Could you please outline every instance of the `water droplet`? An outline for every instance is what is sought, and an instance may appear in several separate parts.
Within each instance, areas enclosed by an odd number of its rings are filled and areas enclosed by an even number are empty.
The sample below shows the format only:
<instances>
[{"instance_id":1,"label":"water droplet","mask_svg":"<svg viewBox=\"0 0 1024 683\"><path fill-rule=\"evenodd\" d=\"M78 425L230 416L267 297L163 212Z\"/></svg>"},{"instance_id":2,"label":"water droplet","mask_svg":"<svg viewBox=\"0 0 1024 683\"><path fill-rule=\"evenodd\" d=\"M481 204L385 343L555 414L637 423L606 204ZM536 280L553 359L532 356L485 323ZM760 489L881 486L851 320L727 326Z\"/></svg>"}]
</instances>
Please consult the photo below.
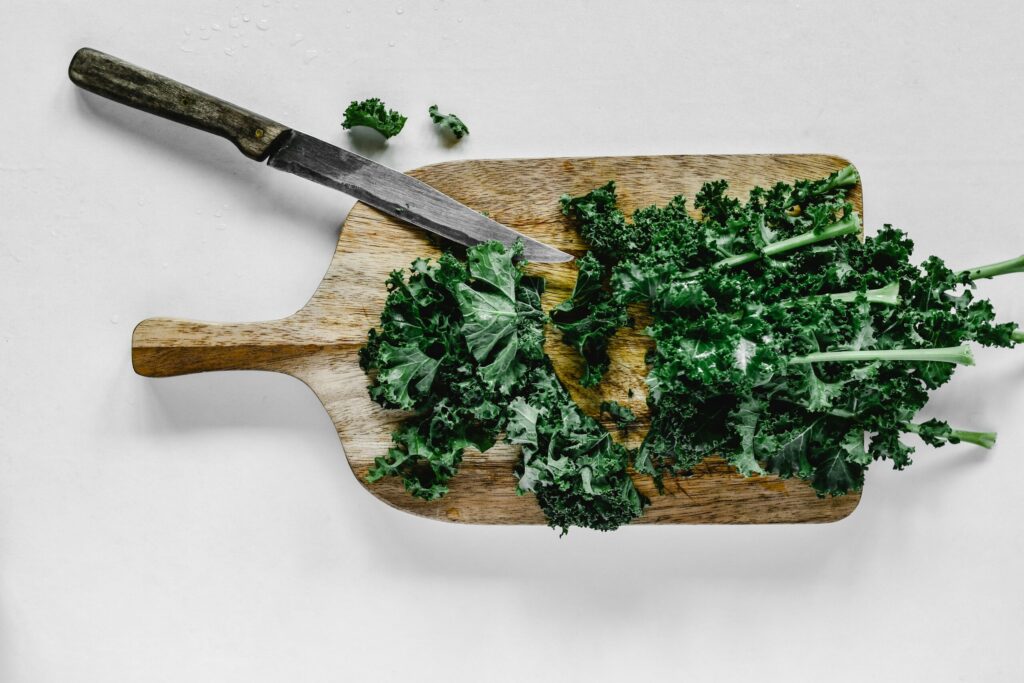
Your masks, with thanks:
<instances>
[{"instance_id":1,"label":"water droplet","mask_svg":"<svg viewBox=\"0 0 1024 683\"><path fill-rule=\"evenodd\" d=\"M225 47L224 49L224 53L228 56L233 56L234 54L234 49L230 47Z\"/></svg>"},{"instance_id":2,"label":"water droplet","mask_svg":"<svg viewBox=\"0 0 1024 683\"><path fill-rule=\"evenodd\" d=\"M144 198L140 197L137 201L139 206L144 206L145 202Z\"/></svg>"},{"instance_id":3,"label":"water droplet","mask_svg":"<svg viewBox=\"0 0 1024 683\"><path fill-rule=\"evenodd\" d=\"M296 33L292 38L289 45L294 46L298 44L303 41L304 37L302 33Z\"/></svg>"},{"instance_id":4,"label":"water droplet","mask_svg":"<svg viewBox=\"0 0 1024 683\"><path fill-rule=\"evenodd\" d=\"M189 53L193 53L194 51L193 49L182 44L178 47L182 52Z\"/></svg>"},{"instance_id":5,"label":"water droplet","mask_svg":"<svg viewBox=\"0 0 1024 683\"><path fill-rule=\"evenodd\" d=\"M257 20L256 24L258 29L262 31L267 31L270 27L269 20L265 18L260 18L262 19Z\"/></svg>"},{"instance_id":6,"label":"water droplet","mask_svg":"<svg viewBox=\"0 0 1024 683\"><path fill-rule=\"evenodd\" d=\"M346 14L351 14L352 11L351 8L346 8Z\"/></svg>"},{"instance_id":7,"label":"water droplet","mask_svg":"<svg viewBox=\"0 0 1024 683\"><path fill-rule=\"evenodd\" d=\"M464 22L463 21L463 18L459 17L461 18L457 18L457 22L460 23Z\"/></svg>"},{"instance_id":8,"label":"water droplet","mask_svg":"<svg viewBox=\"0 0 1024 683\"><path fill-rule=\"evenodd\" d=\"M119 315L115 314L116 315L111 316L110 321L111 323L117 325L120 321L120 319Z\"/></svg>"},{"instance_id":9,"label":"water droplet","mask_svg":"<svg viewBox=\"0 0 1024 683\"><path fill-rule=\"evenodd\" d=\"M406 11L402 8L397 8L396 10L396 14L400 15L404 14L404 11Z\"/></svg>"},{"instance_id":10,"label":"water droplet","mask_svg":"<svg viewBox=\"0 0 1024 683\"><path fill-rule=\"evenodd\" d=\"M388 47L392 48L395 47L395 42L393 41L389 41L388 43Z\"/></svg>"},{"instance_id":11,"label":"water droplet","mask_svg":"<svg viewBox=\"0 0 1024 683\"><path fill-rule=\"evenodd\" d=\"M219 23L215 23L211 25L211 29L214 31L221 31L221 27Z\"/></svg>"},{"instance_id":12,"label":"water droplet","mask_svg":"<svg viewBox=\"0 0 1024 683\"><path fill-rule=\"evenodd\" d=\"M239 18L236 14L236 16L232 16L229 21L229 26L233 28L235 28L239 26Z\"/></svg>"},{"instance_id":13,"label":"water droplet","mask_svg":"<svg viewBox=\"0 0 1024 683\"><path fill-rule=\"evenodd\" d=\"M166 269L169 267L169 263L167 262L163 262L162 264L162 268Z\"/></svg>"},{"instance_id":14,"label":"water droplet","mask_svg":"<svg viewBox=\"0 0 1024 683\"><path fill-rule=\"evenodd\" d=\"M345 27L346 29L350 29L351 27L351 25L350 24L346 24Z\"/></svg>"},{"instance_id":15,"label":"water droplet","mask_svg":"<svg viewBox=\"0 0 1024 683\"><path fill-rule=\"evenodd\" d=\"M202 215L202 213L203 213L201 209L197 209L196 211L196 215Z\"/></svg>"},{"instance_id":16,"label":"water droplet","mask_svg":"<svg viewBox=\"0 0 1024 683\"><path fill-rule=\"evenodd\" d=\"M243 40L241 44L243 48L247 48L249 46L249 42L247 40Z\"/></svg>"},{"instance_id":17,"label":"water droplet","mask_svg":"<svg viewBox=\"0 0 1024 683\"><path fill-rule=\"evenodd\" d=\"M185 27L184 29L184 33L186 36L191 35L192 31L190 27Z\"/></svg>"},{"instance_id":18,"label":"water droplet","mask_svg":"<svg viewBox=\"0 0 1024 683\"><path fill-rule=\"evenodd\" d=\"M442 40L448 40L448 35L446 34L442 34Z\"/></svg>"},{"instance_id":19,"label":"water droplet","mask_svg":"<svg viewBox=\"0 0 1024 683\"><path fill-rule=\"evenodd\" d=\"M213 216L217 218L219 218L223 216L223 212L219 209L214 212Z\"/></svg>"},{"instance_id":20,"label":"water droplet","mask_svg":"<svg viewBox=\"0 0 1024 683\"><path fill-rule=\"evenodd\" d=\"M247 14L243 14L242 17L243 22L249 22L251 19L251 17Z\"/></svg>"},{"instance_id":21,"label":"water droplet","mask_svg":"<svg viewBox=\"0 0 1024 683\"><path fill-rule=\"evenodd\" d=\"M305 55L303 60L305 64L309 64L312 61L318 56L318 52L313 49L305 51Z\"/></svg>"}]
</instances>

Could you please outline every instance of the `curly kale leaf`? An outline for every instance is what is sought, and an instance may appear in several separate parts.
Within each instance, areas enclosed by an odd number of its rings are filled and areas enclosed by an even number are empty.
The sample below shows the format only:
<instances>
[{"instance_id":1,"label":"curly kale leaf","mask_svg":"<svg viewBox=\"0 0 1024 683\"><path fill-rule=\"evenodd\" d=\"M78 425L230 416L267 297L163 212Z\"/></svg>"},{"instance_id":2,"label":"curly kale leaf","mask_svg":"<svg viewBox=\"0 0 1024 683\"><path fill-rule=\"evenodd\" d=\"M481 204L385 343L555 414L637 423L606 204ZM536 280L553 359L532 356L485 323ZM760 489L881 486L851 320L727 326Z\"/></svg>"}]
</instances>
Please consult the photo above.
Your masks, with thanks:
<instances>
[{"instance_id":1,"label":"curly kale leaf","mask_svg":"<svg viewBox=\"0 0 1024 683\"><path fill-rule=\"evenodd\" d=\"M393 435L394 445L385 456L378 457L368 477L375 481L388 476L400 477L411 494L431 500L444 494L467 446L487 450L507 423L507 398L525 390L524 373L542 359L544 316L540 308L541 281L523 276L513 259L515 253L494 242L470 248L466 263L447 253L434 264L420 258L413 262L408 279L402 272L393 272L387 283L390 291L381 318L381 330L372 330L359 358L364 369L375 373L368 393L384 407L417 412L417 422L405 425Z\"/></svg>"},{"instance_id":2,"label":"curly kale leaf","mask_svg":"<svg viewBox=\"0 0 1024 683\"><path fill-rule=\"evenodd\" d=\"M348 129L358 126L370 127L388 139L399 134L405 125L407 118L396 111L387 109L384 103L379 98L370 98L362 101L352 101L344 112L343 128Z\"/></svg>"},{"instance_id":3,"label":"curly kale leaf","mask_svg":"<svg viewBox=\"0 0 1024 683\"><path fill-rule=\"evenodd\" d=\"M378 372L379 390L375 397L379 396L388 404L406 410L413 410L416 406L416 397L428 395L441 361L426 354L413 344L397 347L382 342L376 350Z\"/></svg>"},{"instance_id":4,"label":"curly kale leaf","mask_svg":"<svg viewBox=\"0 0 1024 683\"><path fill-rule=\"evenodd\" d=\"M561 528L563 534L572 526L611 531L640 515L647 501L636 489L627 472L629 455L626 449L612 440L608 432L578 407L548 365L533 369L530 380L531 392L511 403L508 436L511 443L522 445L522 460L517 469L519 493L534 492L552 528Z\"/></svg>"},{"instance_id":5,"label":"curly kale leaf","mask_svg":"<svg viewBox=\"0 0 1024 683\"><path fill-rule=\"evenodd\" d=\"M446 494L467 447L487 450L503 430L509 443L522 446L518 491L534 493L552 525L566 531L571 525L610 530L642 514L643 502L626 472L628 455L598 422L581 411L555 375L543 350L545 317L540 307L544 280L524 275L514 261L519 249L507 249L497 242L470 247L465 263L446 253L436 264L421 259L413 262L408 278L401 272L392 273L380 330L372 330L359 358L364 369L375 374L369 394L384 407L416 411L392 436L393 446L376 460L367 477L370 482L396 477L412 495L432 501Z\"/></svg>"},{"instance_id":6,"label":"curly kale leaf","mask_svg":"<svg viewBox=\"0 0 1024 683\"><path fill-rule=\"evenodd\" d=\"M430 432L421 425L407 424L392 434L393 445L384 456L377 457L367 476L367 481L373 483L385 477L399 477L407 491L414 496L427 500L436 500L448 492L447 482L456 474L465 447L471 444L469 440L459 437L439 439L432 438Z\"/></svg>"},{"instance_id":7,"label":"curly kale leaf","mask_svg":"<svg viewBox=\"0 0 1024 683\"><path fill-rule=\"evenodd\" d=\"M627 222L624 215L616 206L617 199L614 181L609 181L606 185L599 187L585 195L573 198L566 194L561 197L560 202L562 213L576 222L583 239L601 262L605 264L613 264L620 260L638 255L646 249L650 241L649 233L645 225Z\"/></svg>"},{"instance_id":8,"label":"curly kale leaf","mask_svg":"<svg viewBox=\"0 0 1024 683\"><path fill-rule=\"evenodd\" d=\"M469 129L461 119L454 114L440 114L437 105L431 105L428 110L429 115L434 123L442 128L447 130L458 140L469 134Z\"/></svg>"},{"instance_id":9,"label":"curly kale leaf","mask_svg":"<svg viewBox=\"0 0 1024 683\"><path fill-rule=\"evenodd\" d=\"M585 361L584 375L579 380L583 387L597 386L609 366L608 344L612 335L628 321L624 305L613 301L609 291L601 284L604 270L600 262L590 253L577 260L578 276L571 297L553 309L550 315L553 324L561 331L563 342L575 348Z\"/></svg>"}]
</instances>

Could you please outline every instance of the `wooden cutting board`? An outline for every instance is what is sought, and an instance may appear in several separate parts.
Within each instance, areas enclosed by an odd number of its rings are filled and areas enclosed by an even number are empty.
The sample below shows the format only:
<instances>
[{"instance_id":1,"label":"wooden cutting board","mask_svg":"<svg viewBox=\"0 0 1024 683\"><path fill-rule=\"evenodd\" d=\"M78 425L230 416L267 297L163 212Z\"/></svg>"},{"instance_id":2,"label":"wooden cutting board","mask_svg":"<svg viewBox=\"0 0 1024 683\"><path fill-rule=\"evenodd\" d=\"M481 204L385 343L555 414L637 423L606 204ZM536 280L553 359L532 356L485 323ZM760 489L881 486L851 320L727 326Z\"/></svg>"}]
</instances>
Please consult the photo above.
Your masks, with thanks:
<instances>
[{"instance_id":1,"label":"wooden cutting board","mask_svg":"<svg viewBox=\"0 0 1024 683\"><path fill-rule=\"evenodd\" d=\"M353 473L372 494L398 509L438 520L495 524L543 524L545 520L532 495L516 496L512 472L519 450L501 444L482 454L469 449L448 496L432 503L412 498L396 480L367 484L364 477L374 458L387 452L391 432L406 414L382 409L367 397L367 378L358 366L357 353L371 327L377 326L386 295L385 280L391 270L406 269L414 258L440 254L422 233L363 204L356 204L344 222L334 258L317 291L302 309L282 320L241 324L149 318L138 325L133 334L133 365L140 375L160 377L212 370L257 369L287 373L303 381L316 393L333 420ZM745 197L751 186L823 176L848 164L843 158L821 155L733 155L725 156L652 156L454 161L421 168L411 174L498 221L576 256L585 250L575 231L559 212L558 196L582 194L611 179L616 180L621 208L627 212L654 203L662 204L677 193L692 198L704 181L725 177L735 195ZM783 523L836 521L850 514L859 502L859 494L820 500L806 483L769 476L743 478L721 460L707 462L689 479L669 480L666 495L658 495L648 477L634 476L638 489L653 500L645 515L633 523ZM612 367L601 387L582 390L575 381L582 366L574 351L560 342L557 330L549 330L547 349L558 373L585 411L597 417L599 401L614 399L633 408L641 422L626 439L629 446L640 443L649 423L644 387L644 355L651 341L641 334L644 318L640 313L636 330L621 330L611 342ZM546 311L569 296L575 279L574 264L530 265L529 270L548 279L543 303ZM852 203L862 212L861 187L852 192Z\"/></svg>"}]
</instances>

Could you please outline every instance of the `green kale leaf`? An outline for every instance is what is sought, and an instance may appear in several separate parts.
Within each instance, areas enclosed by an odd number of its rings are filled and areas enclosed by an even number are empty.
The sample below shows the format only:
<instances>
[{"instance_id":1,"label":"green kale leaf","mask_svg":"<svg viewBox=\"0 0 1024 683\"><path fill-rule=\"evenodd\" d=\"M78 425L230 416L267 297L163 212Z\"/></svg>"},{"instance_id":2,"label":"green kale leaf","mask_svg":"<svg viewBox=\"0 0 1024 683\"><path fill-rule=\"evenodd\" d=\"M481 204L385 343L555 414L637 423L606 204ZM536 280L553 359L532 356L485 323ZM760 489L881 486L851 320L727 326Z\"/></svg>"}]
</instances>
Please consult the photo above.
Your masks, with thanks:
<instances>
[{"instance_id":1,"label":"green kale leaf","mask_svg":"<svg viewBox=\"0 0 1024 683\"><path fill-rule=\"evenodd\" d=\"M579 271L571 297L553 309L550 316L553 323L562 333L562 341L576 349L585 361L585 369L579 383L586 387L597 385L609 366L608 344L610 339L618 329L627 323L627 315L625 306L612 300L610 293L602 284L604 270L601 264L592 254L588 253L577 261Z\"/></svg>"},{"instance_id":2,"label":"green kale leaf","mask_svg":"<svg viewBox=\"0 0 1024 683\"><path fill-rule=\"evenodd\" d=\"M352 101L344 112L343 128L348 129L358 126L370 127L388 139L399 134L408 119L394 110L389 110L379 98L372 98L361 101Z\"/></svg>"},{"instance_id":3,"label":"green kale leaf","mask_svg":"<svg viewBox=\"0 0 1024 683\"><path fill-rule=\"evenodd\" d=\"M637 417L633 410L626 406L621 405L618 401L601 401L600 410L602 415L608 414L615 423L619 430L625 432L637 422Z\"/></svg>"},{"instance_id":4,"label":"green kale leaf","mask_svg":"<svg viewBox=\"0 0 1024 683\"><path fill-rule=\"evenodd\" d=\"M447 130L458 140L469 134L469 129L461 119L454 114L440 114L437 105L431 105L428 110L429 115L434 123Z\"/></svg>"},{"instance_id":5,"label":"green kale leaf","mask_svg":"<svg viewBox=\"0 0 1024 683\"><path fill-rule=\"evenodd\" d=\"M446 253L436 264L420 259L413 263L408 277L397 271L388 280L389 293L378 330L372 330L360 356L361 366L373 376L369 395L384 407L412 411L410 417L392 436L393 446L376 460L367 477L370 482L396 477L412 495L432 501L445 495L468 446L487 451L503 430L509 443L521 446L522 460L517 469L519 493L534 493L550 524L565 533L572 525L609 531L641 515L646 502L635 489L627 471L629 455L597 421L580 410L554 372L543 350L545 316L540 308L544 280L524 275L514 260L520 248L508 249L496 242L470 247L465 263Z\"/></svg>"}]
</instances>

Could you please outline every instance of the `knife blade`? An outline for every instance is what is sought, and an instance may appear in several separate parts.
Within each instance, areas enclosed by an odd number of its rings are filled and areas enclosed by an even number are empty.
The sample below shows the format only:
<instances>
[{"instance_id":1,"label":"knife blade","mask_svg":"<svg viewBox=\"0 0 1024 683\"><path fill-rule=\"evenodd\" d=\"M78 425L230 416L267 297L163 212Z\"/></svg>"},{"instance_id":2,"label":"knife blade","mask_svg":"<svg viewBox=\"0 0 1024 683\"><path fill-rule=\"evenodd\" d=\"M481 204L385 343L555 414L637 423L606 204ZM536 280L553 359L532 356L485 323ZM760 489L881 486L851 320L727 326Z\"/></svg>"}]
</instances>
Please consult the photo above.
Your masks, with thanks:
<instances>
[{"instance_id":1,"label":"knife blade","mask_svg":"<svg viewBox=\"0 0 1024 683\"><path fill-rule=\"evenodd\" d=\"M129 106L216 134L231 141L249 158L268 161L268 165L345 193L383 212L466 247L492 240L509 245L522 240L524 260L536 262L562 262L572 260L572 256L518 232L491 219L418 180L354 153L322 141L174 80L90 48L81 48L69 64L69 77L79 87Z\"/></svg>"},{"instance_id":2,"label":"knife blade","mask_svg":"<svg viewBox=\"0 0 1024 683\"><path fill-rule=\"evenodd\" d=\"M522 259L535 262L560 262L570 260L571 256L511 229L472 209L411 176L401 173L361 156L295 130L288 130L271 151L267 162L270 167L285 171L347 194L383 212L417 226L451 241L467 246L493 240L509 245L518 239L523 243Z\"/></svg>"}]
</instances>

